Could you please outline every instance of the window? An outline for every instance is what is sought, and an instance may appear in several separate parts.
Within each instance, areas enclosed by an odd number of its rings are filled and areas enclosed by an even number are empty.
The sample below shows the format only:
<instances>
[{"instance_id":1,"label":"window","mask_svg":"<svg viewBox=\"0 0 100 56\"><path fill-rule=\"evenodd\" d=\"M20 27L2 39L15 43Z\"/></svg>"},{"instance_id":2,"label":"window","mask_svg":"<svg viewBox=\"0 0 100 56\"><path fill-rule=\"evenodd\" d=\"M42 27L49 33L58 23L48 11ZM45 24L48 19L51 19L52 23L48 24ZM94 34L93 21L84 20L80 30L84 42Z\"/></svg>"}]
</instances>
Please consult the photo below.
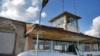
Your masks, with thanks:
<instances>
[{"instance_id":1,"label":"window","mask_svg":"<svg viewBox=\"0 0 100 56\"><path fill-rule=\"evenodd\" d=\"M67 24L71 26L77 26L77 20L74 18L70 17L67 21Z\"/></svg>"},{"instance_id":2,"label":"window","mask_svg":"<svg viewBox=\"0 0 100 56\"><path fill-rule=\"evenodd\" d=\"M66 42L64 42L54 41L54 50L61 51L67 51L68 49L68 47L70 43Z\"/></svg>"},{"instance_id":3,"label":"window","mask_svg":"<svg viewBox=\"0 0 100 56\"><path fill-rule=\"evenodd\" d=\"M45 39L44 44L44 50L49 50L50 48L50 41L46 41Z\"/></svg>"},{"instance_id":4,"label":"window","mask_svg":"<svg viewBox=\"0 0 100 56\"><path fill-rule=\"evenodd\" d=\"M54 50L62 50L62 47L61 42L59 42L55 41L54 44Z\"/></svg>"},{"instance_id":5,"label":"window","mask_svg":"<svg viewBox=\"0 0 100 56\"><path fill-rule=\"evenodd\" d=\"M98 49L100 52L100 44L98 44Z\"/></svg>"},{"instance_id":6,"label":"window","mask_svg":"<svg viewBox=\"0 0 100 56\"><path fill-rule=\"evenodd\" d=\"M99 47L98 48L98 44L82 44L80 45L83 52L84 51L97 51Z\"/></svg>"},{"instance_id":7,"label":"window","mask_svg":"<svg viewBox=\"0 0 100 56\"><path fill-rule=\"evenodd\" d=\"M41 50L49 50L50 48L50 41L43 40L39 40L38 44L39 42L38 49ZM36 49L36 40L33 40L33 49Z\"/></svg>"},{"instance_id":8,"label":"window","mask_svg":"<svg viewBox=\"0 0 100 56\"><path fill-rule=\"evenodd\" d=\"M39 42L38 49L41 50L52 50L52 49L56 51L65 52L71 52L67 50L70 50L69 47L72 48L70 46L76 43L63 42L59 41L54 41L50 42L52 41L46 40L39 40ZM32 41L34 42L33 45L33 49L36 49L36 40ZM73 48L72 52L74 50ZM50 44L52 43L53 45Z\"/></svg>"}]
</instances>

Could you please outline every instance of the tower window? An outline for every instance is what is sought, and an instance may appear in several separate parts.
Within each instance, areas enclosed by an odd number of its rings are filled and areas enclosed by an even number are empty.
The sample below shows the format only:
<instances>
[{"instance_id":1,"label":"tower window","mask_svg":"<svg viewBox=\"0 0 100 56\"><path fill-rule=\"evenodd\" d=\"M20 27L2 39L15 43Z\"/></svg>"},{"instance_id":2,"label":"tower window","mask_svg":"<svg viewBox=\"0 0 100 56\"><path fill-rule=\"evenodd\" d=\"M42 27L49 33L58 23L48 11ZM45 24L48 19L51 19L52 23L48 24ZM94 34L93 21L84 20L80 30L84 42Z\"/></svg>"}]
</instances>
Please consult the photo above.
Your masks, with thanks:
<instances>
[{"instance_id":1,"label":"tower window","mask_svg":"<svg viewBox=\"0 0 100 56\"><path fill-rule=\"evenodd\" d=\"M77 26L77 20L74 18L70 17L67 21L67 24L71 26Z\"/></svg>"}]
</instances>

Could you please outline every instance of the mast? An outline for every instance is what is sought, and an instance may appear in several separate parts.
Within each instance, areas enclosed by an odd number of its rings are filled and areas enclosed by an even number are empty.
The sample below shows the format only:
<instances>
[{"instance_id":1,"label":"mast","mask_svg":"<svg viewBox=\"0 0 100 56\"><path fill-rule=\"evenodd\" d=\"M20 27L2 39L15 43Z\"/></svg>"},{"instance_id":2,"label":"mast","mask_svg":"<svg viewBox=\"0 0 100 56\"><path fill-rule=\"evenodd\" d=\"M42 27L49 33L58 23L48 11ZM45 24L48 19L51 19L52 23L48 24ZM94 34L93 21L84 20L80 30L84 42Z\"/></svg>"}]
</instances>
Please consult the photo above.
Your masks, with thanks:
<instances>
[{"instance_id":1,"label":"mast","mask_svg":"<svg viewBox=\"0 0 100 56\"><path fill-rule=\"evenodd\" d=\"M74 11L76 15L76 0L74 0Z\"/></svg>"},{"instance_id":2,"label":"mast","mask_svg":"<svg viewBox=\"0 0 100 56\"><path fill-rule=\"evenodd\" d=\"M63 11L64 13L64 0L62 0L62 5Z\"/></svg>"},{"instance_id":3,"label":"mast","mask_svg":"<svg viewBox=\"0 0 100 56\"><path fill-rule=\"evenodd\" d=\"M100 37L100 29L99 31L99 39Z\"/></svg>"},{"instance_id":4,"label":"mast","mask_svg":"<svg viewBox=\"0 0 100 56\"><path fill-rule=\"evenodd\" d=\"M39 17L38 21L39 19L39 25L38 29L37 34L36 47L36 56L38 56L38 48L39 42L38 44L39 40L40 34L41 29L40 31L41 25L41 14L43 9L46 5L48 2L48 0L42 0L42 6L40 10Z\"/></svg>"}]
</instances>

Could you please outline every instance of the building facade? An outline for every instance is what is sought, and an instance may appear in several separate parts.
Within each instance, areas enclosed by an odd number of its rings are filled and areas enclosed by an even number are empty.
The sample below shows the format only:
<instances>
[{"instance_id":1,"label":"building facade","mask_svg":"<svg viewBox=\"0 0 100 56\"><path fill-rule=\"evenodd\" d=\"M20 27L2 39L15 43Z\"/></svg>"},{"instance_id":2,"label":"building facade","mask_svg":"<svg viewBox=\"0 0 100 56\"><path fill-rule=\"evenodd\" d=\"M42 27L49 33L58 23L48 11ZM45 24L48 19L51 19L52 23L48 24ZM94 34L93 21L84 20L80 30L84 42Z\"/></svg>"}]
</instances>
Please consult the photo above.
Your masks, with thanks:
<instances>
[{"instance_id":1,"label":"building facade","mask_svg":"<svg viewBox=\"0 0 100 56\"><path fill-rule=\"evenodd\" d=\"M85 35L79 32L78 19L80 19L80 17L68 12L64 12L62 13L56 17L55 17L48 22L51 22L51 26L40 25L36 24L32 25L34 24L27 24L27 27L25 28L29 28L28 29L26 33L26 40L25 49L26 51L31 50L35 50L37 49L37 45L36 41L37 37L39 37L39 41L38 50L54 50L67 52L70 50L68 49L73 50L68 47L73 44L77 45L77 46L82 52L97 51L99 50L100 52L100 38L98 38L91 36ZM41 32L38 34L36 33Z\"/></svg>"},{"instance_id":2,"label":"building facade","mask_svg":"<svg viewBox=\"0 0 100 56\"><path fill-rule=\"evenodd\" d=\"M0 56L14 56L18 54L24 50L25 42L25 37L24 39L26 28L26 23L24 22L13 20L3 17L0 17Z\"/></svg>"},{"instance_id":3,"label":"building facade","mask_svg":"<svg viewBox=\"0 0 100 56\"><path fill-rule=\"evenodd\" d=\"M79 33L79 30L78 21L81 17L78 16L73 14L66 11L57 16L53 18L48 22L50 22L52 27L56 27L63 28L63 29L68 31L75 32Z\"/></svg>"}]
</instances>

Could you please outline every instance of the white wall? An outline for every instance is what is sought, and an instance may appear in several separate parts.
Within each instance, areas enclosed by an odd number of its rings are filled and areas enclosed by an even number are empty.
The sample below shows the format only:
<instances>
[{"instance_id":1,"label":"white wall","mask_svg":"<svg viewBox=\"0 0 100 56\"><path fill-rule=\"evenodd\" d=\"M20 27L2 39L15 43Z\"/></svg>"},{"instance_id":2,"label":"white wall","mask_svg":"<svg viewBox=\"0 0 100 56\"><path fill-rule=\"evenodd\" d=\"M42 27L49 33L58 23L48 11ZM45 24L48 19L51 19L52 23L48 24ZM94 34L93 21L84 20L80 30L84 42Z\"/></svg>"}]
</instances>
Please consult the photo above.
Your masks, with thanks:
<instances>
[{"instance_id":1,"label":"white wall","mask_svg":"<svg viewBox=\"0 0 100 56\"><path fill-rule=\"evenodd\" d=\"M10 33L0 32L0 53L11 54L12 53L14 48L14 45L15 41L14 43L15 39L15 33Z\"/></svg>"},{"instance_id":2,"label":"white wall","mask_svg":"<svg viewBox=\"0 0 100 56\"><path fill-rule=\"evenodd\" d=\"M68 25L67 28L68 31L70 31L79 33L78 29L76 28L78 27Z\"/></svg>"}]
</instances>

